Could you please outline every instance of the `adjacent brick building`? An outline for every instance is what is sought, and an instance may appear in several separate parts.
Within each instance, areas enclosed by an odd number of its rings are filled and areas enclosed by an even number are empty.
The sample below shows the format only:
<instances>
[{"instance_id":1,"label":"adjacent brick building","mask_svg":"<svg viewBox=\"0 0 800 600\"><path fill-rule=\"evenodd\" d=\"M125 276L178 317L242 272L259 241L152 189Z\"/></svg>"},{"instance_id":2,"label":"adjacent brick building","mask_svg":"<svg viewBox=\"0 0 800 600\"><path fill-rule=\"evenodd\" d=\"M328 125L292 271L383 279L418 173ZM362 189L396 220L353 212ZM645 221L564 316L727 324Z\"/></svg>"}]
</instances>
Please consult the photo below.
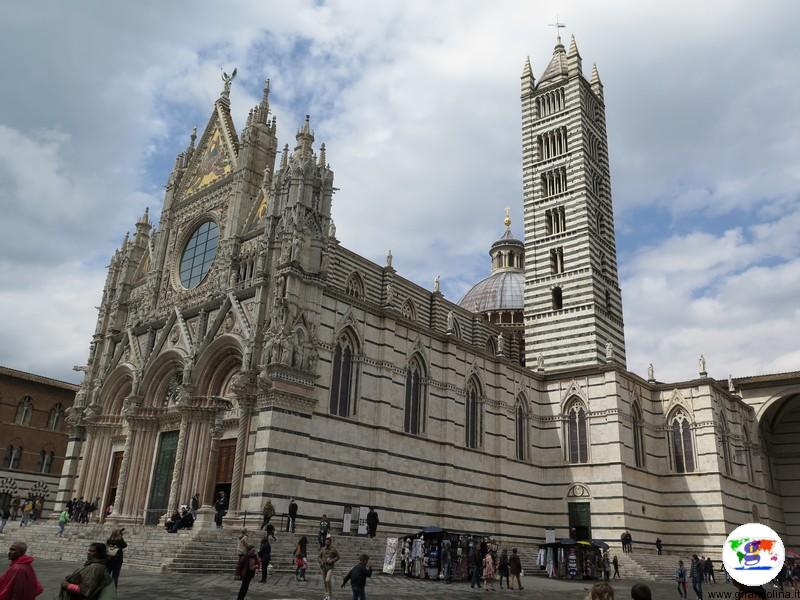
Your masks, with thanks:
<instances>
[{"instance_id":1,"label":"adjacent brick building","mask_svg":"<svg viewBox=\"0 0 800 600\"><path fill-rule=\"evenodd\" d=\"M72 406L78 386L65 382L38 375L0 366L0 507L12 503L15 498L43 498L45 512L53 508L67 445L66 410Z\"/></svg>"}]
</instances>

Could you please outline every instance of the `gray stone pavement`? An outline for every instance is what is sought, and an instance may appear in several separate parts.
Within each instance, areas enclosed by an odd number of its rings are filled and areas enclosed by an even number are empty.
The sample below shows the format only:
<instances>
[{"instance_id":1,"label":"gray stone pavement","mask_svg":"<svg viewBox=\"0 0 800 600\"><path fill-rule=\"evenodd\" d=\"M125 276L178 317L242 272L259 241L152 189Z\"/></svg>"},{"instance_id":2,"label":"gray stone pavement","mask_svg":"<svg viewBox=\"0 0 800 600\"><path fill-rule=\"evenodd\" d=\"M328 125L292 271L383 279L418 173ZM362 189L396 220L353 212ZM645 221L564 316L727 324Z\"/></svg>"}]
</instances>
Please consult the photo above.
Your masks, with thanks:
<instances>
[{"instance_id":1,"label":"gray stone pavement","mask_svg":"<svg viewBox=\"0 0 800 600\"><path fill-rule=\"evenodd\" d=\"M469 598L509 597L537 600L549 599L584 600L592 583L552 580L542 577L527 577L523 579L524 591L500 590L496 584L494 593L473 590L465 583L447 584L399 577L375 576L367 585L367 595L370 600L392 600L421 597L432 599L465 600ZM157 574L140 572L123 567L118 596L120 600L166 599L181 600L234 600L240 585L232 576L212 575ZM307 583L297 583L291 573L277 573L264 585L256 578L253 582L247 597L253 599L286 600L319 600L324 596L320 577L309 575ZM45 589L40 599L51 600L55 597L61 581L79 565L58 561L36 560L34 565ZM654 600L678 598L674 585L665 583L644 582L652 588ZM612 583L617 593L616 600L629 600L630 588L637 580L621 580ZM346 600L353 597L349 587L341 590L338 586L347 570L340 568L336 574L335 600ZM715 591L733 591L732 587L719 584L706 588Z\"/></svg>"}]
</instances>

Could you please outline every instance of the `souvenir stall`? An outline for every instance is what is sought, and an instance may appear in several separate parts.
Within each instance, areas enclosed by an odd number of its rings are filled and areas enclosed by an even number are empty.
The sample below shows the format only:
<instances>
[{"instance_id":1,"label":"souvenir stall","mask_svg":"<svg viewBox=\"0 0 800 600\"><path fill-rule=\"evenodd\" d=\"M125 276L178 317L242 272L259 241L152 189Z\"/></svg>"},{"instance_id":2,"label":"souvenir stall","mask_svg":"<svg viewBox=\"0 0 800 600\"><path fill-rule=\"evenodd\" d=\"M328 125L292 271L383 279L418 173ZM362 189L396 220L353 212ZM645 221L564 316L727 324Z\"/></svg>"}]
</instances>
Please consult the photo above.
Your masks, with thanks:
<instances>
[{"instance_id":1,"label":"souvenir stall","mask_svg":"<svg viewBox=\"0 0 800 600\"><path fill-rule=\"evenodd\" d=\"M450 558L450 579L456 581L469 579L468 565L468 558L470 545L479 546L487 541L488 537L463 532L446 530L435 527L427 527L413 534L405 535L400 538L400 572L411 577L435 580L443 579L447 576L442 567L448 561L442 556L446 553Z\"/></svg>"},{"instance_id":2,"label":"souvenir stall","mask_svg":"<svg viewBox=\"0 0 800 600\"><path fill-rule=\"evenodd\" d=\"M543 544L540 548L537 559L538 566L546 571L548 577L567 579L593 579L602 578L602 553L603 547L608 548L606 543L598 541L576 541L568 537L551 543Z\"/></svg>"}]
</instances>

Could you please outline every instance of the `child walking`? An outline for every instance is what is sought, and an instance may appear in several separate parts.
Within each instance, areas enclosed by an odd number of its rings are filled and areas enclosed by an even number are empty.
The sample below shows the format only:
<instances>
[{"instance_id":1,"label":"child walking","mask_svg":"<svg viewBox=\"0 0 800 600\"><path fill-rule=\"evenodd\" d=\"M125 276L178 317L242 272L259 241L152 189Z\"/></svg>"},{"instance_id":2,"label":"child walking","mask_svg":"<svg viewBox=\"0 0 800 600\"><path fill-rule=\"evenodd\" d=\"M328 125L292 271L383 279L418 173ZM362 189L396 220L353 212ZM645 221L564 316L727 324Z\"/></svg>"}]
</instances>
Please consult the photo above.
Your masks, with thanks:
<instances>
[{"instance_id":1,"label":"child walking","mask_svg":"<svg viewBox=\"0 0 800 600\"><path fill-rule=\"evenodd\" d=\"M353 594L353 600L366 600L365 588L367 579L372 573L371 568L367 566L369 559L367 554L361 554L358 564L353 567L345 577L341 585L343 588L349 580L350 582Z\"/></svg>"}]
</instances>

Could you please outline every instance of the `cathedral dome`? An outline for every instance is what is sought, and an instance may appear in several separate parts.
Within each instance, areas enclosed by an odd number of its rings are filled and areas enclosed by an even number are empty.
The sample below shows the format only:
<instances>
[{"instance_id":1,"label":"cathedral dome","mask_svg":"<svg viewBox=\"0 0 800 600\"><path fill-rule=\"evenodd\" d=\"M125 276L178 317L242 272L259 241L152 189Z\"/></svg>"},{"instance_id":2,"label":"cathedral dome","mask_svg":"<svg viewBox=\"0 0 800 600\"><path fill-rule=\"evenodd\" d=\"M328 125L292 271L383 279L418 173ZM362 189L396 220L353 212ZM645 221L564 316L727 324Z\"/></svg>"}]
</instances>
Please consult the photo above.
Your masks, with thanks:
<instances>
[{"instance_id":1,"label":"cathedral dome","mask_svg":"<svg viewBox=\"0 0 800 600\"><path fill-rule=\"evenodd\" d=\"M523 242L513 237L510 229L511 221L507 209L505 223L505 231L501 238L492 244L489 253L492 260L492 274L475 285L459 300L459 305L471 311L478 313L488 313L496 311L510 311L514 312L523 310L524 290L524 246Z\"/></svg>"},{"instance_id":2,"label":"cathedral dome","mask_svg":"<svg viewBox=\"0 0 800 600\"><path fill-rule=\"evenodd\" d=\"M479 313L504 310L519 311L523 310L524 275L521 271L513 270L506 270L495 272L472 287L459 302L459 305L471 311Z\"/></svg>"}]
</instances>

